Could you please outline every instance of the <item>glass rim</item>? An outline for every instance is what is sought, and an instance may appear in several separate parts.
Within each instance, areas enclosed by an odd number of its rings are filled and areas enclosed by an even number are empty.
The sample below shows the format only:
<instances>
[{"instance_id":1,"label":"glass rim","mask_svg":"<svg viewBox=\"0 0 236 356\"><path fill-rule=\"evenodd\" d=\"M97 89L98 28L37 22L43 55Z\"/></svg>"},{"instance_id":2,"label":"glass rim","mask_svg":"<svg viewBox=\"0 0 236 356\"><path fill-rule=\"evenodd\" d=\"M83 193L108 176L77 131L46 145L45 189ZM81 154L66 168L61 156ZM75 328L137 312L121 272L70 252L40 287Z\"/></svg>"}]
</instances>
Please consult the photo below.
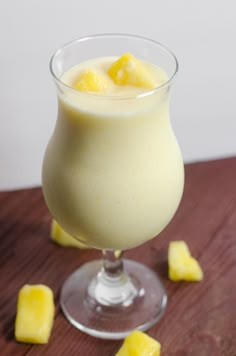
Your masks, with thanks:
<instances>
[{"instance_id":1,"label":"glass rim","mask_svg":"<svg viewBox=\"0 0 236 356\"><path fill-rule=\"evenodd\" d=\"M84 95L88 97L100 99L119 100L125 99L126 100L131 99L142 98L147 96L152 95L158 92L162 89L171 85L179 69L179 64L177 59L174 53L167 47L161 43L152 39L145 37L137 35L121 33L103 33L101 34L97 34L85 36L72 40L66 43L55 51L52 56L50 60L49 65L50 72L55 82L70 90L74 93L78 95ZM83 42L94 39L98 38L102 38L104 37L123 37L140 40L143 40L158 46L161 48L173 58L175 64L175 68L172 74L166 82L152 89L144 91L140 93L132 95L117 95L101 94L89 92L84 92L73 88L65 83L58 77L54 71L53 66L54 61L57 55L66 48L76 43Z\"/></svg>"}]
</instances>

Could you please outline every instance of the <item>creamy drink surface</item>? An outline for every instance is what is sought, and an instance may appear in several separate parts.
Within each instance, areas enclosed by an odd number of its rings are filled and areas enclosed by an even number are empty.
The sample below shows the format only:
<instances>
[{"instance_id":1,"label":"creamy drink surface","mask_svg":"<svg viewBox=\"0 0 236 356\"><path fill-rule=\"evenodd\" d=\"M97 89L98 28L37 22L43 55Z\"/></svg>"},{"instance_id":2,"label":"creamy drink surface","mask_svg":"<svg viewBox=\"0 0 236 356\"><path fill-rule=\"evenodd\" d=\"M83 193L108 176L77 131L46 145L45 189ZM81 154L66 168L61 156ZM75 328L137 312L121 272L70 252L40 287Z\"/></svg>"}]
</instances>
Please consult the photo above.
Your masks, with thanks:
<instances>
[{"instance_id":1,"label":"creamy drink surface","mask_svg":"<svg viewBox=\"0 0 236 356\"><path fill-rule=\"evenodd\" d=\"M183 164L180 150L169 121L169 85L163 85L168 79L163 70L151 64L145 64L155 79L159 88L152 91L134 86L115 85L107 74L107 70L116 57L106 57L87 61L69 69L60 79L62 83L58 95L59 99L58 118L54 132L48 145L43 164L43 189L47 205L57 221L67 232L89 245L104 249L127 249L138 245L154 237L169 223L179 204L182 194L184 181ZM105 93L85 93L70 88L78 73L87 68L92 68L105 77L108 85Z\"/></svg>"}]
</instances>

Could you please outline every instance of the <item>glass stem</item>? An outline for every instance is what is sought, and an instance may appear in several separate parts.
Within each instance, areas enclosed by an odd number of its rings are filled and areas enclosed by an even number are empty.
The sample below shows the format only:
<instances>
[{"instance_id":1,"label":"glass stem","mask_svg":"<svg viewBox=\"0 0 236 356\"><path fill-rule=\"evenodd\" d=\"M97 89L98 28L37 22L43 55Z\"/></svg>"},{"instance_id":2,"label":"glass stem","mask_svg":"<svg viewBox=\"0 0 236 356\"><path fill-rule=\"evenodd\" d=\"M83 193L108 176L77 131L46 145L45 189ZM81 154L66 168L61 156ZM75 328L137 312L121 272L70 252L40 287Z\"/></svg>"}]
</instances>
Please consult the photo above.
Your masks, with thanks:
<instances>
[{"instance_id":1,"label":"glass stem","mask_svg":"<svg viewBox=\"0 0 236 356\"><path fill-rule=\"evenodd\" d=\"M103 271L108 277L113 278L119 278L124 272L123 262L121 256L122 258L122 251L116 250L117 251L111 250L103 250Z\"/></svg>"},{"instance_id":2,"label":"glass stem","mask_svg":"<svg viewBox=\"0 0 236 356\"><path fill-rule=\"evenodd\" d=\"M103 263L101 268L96 277L93 279L88 288L88 295L91 301L92 301L98 305L113 307L111 306L128 306L133 303L134 298L139 294L139 289L137 286L135 281L125 272L121 256L123 252L119 251L105 250L107 251L103 251Z\"/></svg>"}]
</instances>

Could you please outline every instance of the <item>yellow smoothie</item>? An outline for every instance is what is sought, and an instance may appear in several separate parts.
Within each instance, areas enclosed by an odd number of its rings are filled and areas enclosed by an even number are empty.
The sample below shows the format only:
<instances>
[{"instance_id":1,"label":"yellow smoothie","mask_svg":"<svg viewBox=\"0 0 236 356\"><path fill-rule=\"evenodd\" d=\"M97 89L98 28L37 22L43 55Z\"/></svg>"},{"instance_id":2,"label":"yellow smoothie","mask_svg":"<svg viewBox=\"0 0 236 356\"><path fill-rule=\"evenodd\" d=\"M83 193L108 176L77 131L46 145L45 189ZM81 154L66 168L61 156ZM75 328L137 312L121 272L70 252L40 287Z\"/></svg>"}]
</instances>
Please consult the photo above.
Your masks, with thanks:
<instances>
[{"instance_id":1,"label":"yellow smoothie","mask_svg":"<svg viewBox=\"0 0 236 356\"><path fill-rule=\"evenodd\" d=\"M43 164L43 190L47 205L58 223L69 233L88 245L104 249L127 249L139 245L155 236L169 223L179 204L183 192L184 178L182 156L169 120L169 85L164 85L168 78L164 71L152 64L143 63L154 81L153 89L135 85L122 85L115 83L108 73L109 68L116 58L107 57L89 60L67 70L60 79L64 84L58 95L59 104L57 121L55 129L47 148ZM90 69L95 70L103 85L97 92L81 92L72 88L81 74Z\"/></svg>"}]
</instances>

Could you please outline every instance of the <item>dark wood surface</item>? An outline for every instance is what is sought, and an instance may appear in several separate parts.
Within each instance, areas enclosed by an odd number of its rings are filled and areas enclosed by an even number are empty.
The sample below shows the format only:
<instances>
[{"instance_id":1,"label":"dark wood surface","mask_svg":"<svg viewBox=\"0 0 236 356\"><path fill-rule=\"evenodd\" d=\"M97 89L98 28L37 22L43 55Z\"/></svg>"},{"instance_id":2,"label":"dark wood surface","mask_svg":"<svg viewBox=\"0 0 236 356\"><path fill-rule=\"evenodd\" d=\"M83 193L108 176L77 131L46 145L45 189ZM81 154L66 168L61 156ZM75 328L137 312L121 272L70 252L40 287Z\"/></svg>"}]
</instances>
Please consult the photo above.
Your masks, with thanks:
<instances>
[{"instance_id":1,"label":"dark wood surface","mask_svg":"<svg viewBox=\"0 0 236 356\"><path fill-rule=\"evenodd\" d=\"M167 310L162 320L148 331L149 335L159 340L162 346L162 356L236 356L236 157L227 159L186 165L186 181L184 195L179 209L170 225L157 237L142 246L126 252L125 256L142 262L149 266L160 275L168 293L169 299ZM99 256L99 252L94 250L80 250L73 248L62 248L51 242L49 236L51 217L44 203L40 188L0 193L0 325L1 329L0 344L0 356L17 355L71 356L76 355L91 356L113 356L122 342L100 340L86 335L72 327L63 316L58 304L60 288L68 275L82 264ZM39 346L16 343L14 339L14 323L18 289L26 283L32 284L43 283L51 287L55 293L56 313L52 334L48 344ZM201 283L170 282L167 277L167 249L169 241L179 239L187 241L194 256L200 261L206 276Z\"/></svg>"}]
</instances>

